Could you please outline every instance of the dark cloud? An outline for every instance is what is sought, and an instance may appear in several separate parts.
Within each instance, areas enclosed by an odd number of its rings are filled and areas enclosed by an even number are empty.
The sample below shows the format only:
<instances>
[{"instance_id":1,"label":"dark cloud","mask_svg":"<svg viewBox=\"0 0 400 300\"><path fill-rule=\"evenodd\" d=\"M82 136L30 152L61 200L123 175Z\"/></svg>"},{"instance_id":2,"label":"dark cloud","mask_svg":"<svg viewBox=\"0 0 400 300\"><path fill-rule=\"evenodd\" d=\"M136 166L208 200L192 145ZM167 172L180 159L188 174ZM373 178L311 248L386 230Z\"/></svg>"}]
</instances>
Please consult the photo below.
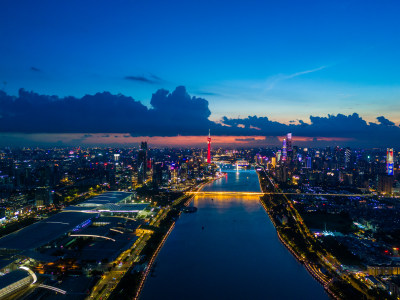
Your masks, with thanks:
<instances>
[{"instance_id":1,"label":"dark cloud","mask_svg":"<svg viewBox=\"0 0 400 300\"><path fill-rule=\"evenodd\" d=\"M310 116L310 125L299 119L299 125L293 124L284 124L277 122L271 121L266 117L251 116L241 119L233 119L224 117L221 122L234 128L242 128L246 131L241 134L248 135L282 136L288 132L292 132L294 136L298 136L315 138L322 137L333 139L338 138L352 140L354 144L358 143L364 145L379 147L392 146L399 145L400 135L400 127L394 125L394 123L383 117L377 117L379 123L368 123L360 117L356 112L350 115L336 114L338 115L329 115L326 117ZM254 131L251 127L256 127L262 129L259 131Z\"/></svg>"},{"instance_id":2,"label":"dark cloud","mask_svg":"<svg viewBox=\"0 0 400 300\"><path fill-rule=\"evenodd\" d=\"M382 125L388 126L392 126L396 124L395 123L390 121L390 120L387 119L383 116L379 116L381 117L377 117L378 122Z\"/></svg>"},{"instance_id":3,"label":"dark cloud","mask_svg":"<svg viewBox=\"0 0 400 300\"><path fill-rule=\"evenodd\" d=\"M146 83L152 84L155 84L164 82L164 80L157 76L153 74L148 75L150 76L139 75L133 76L125 76L124 79L127 80Z\"/></svg>"},{"instance_id":4,"label":"dark cloud","mask_svg":"<svg viewBox=\"0 0 400 300\"><path fill-rule=\"evenodd\" d=\"M285 124L271 120L267 117L249 116L245 118L234 118L224 117L217 123L209 120L211 113L208 102L205 98L190 96L182 85L171 92L161 89L153 94L151 100L151 107L147 107L140 102L121 94L115 95L105 92L85 96L81 98L41 95L21 89L18 96L7 95L4 91L0 91L0 132L21 133L85 133L84 138L90 137L90 133L105 133L104 137L109 137L111 133L128 133L132 136L161 136L194 135L205 136L210 128L213 135L247 136L237 140L257 144L266 143L280 143L276 138L290 132L295 136L314 138L320 142L335 139L349 140L364 145L379 147L391 146L396 148L400 143L400 127L382 116L377 118L377 123L364 121L357 113L345 115L310 116L310 123L300 120L298 124L291 123ZM258 139L251 136L266 136L265 142Z\"/></svg>"},{"instance_id":5,"label":"dark cloud","mask_svg":"<svg viewBox=\"0 0 400 300\"><path fill-rule=\"evenodd\" d=\"M146 130L146 135L152 136L156 134L161 136L182 135L203 135L208 132L208 129L217 125L208 119L211 113L208 107L208 101L202 98L189 96L184 86L178 86L171 94L168 90L161 89L152 95L151 101L152 109L149 110L149 114L150 124L143 130ZM140 135L141 133L137 134L133 130L132 135Z\"/></svg>"},{"instance_id":6,"label":"dark cloud","mask_svg":"<svg viewBox=\"0 0 400 300\"><path fill-rule=\"evenodd\" d=\"M93 133L128 132L142 123L147 121L148 115L148 111L147 107L132 98L121 95L113 95L107 92L99 93L92 95L87 95L81 98L70 97L60 98L56 96L41 95L21 89L17 97L8 96L0 90L0 132L7 132L40 133L80 133L84 132Z\"/></svg>"},{"instance_id":7,"label":"dark cloud","mask_svg":"<svg viewBox=\"0 0 400 300\"><path fill-rule=\"evenodd\" d=\"M255 141L255 138L236 138L235 141L243 141L248 142Z\"/></svg>"},{"instance_id":8,"label":"dark cloud","mask_svg":"<svg viewBox=\"0 0 400 300\"><path fill-rule=\"evenodd\" d=\"M30 70L34 72L41 72L41 70L35 67L31 67Z\"/></svg>"}]
</instances>

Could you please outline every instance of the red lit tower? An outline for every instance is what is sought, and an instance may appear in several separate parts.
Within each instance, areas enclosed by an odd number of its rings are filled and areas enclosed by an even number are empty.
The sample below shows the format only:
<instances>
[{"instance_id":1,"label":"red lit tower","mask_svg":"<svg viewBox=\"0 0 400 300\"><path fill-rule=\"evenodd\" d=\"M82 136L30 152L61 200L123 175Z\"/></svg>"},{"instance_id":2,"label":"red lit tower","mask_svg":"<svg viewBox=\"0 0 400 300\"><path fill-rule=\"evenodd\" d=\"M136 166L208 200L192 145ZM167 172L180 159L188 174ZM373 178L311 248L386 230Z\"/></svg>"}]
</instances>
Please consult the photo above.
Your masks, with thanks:
<instances>
[{"instance_id":1,"label":"red lit tower","mask_svg":"<svg viewBox=\"0 0 400 300\"><path fill-rule=\"evenodd\" d=\"M208 164L212 163L211 162L211 156L210 152L211 148L211 142L210 129L209 131L209 135L207 139L208 145L207 161Z\"/></svg>"}]
</instances>

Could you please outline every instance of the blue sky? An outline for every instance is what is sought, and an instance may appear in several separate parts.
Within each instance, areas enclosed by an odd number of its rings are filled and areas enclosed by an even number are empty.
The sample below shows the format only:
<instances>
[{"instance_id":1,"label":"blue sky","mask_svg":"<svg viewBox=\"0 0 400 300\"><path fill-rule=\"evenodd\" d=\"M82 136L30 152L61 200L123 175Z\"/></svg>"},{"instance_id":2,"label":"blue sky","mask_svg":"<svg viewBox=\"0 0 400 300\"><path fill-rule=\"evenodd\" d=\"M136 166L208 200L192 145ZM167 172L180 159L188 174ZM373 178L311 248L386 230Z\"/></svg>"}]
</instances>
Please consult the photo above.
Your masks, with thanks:
<instances>
[{"instance_id":1,"label":"blue sky","mask_svg":"<svg viewBox=\"0 0 400 300\"><path fill-rule=\"evenodd\" d=\"M108 91L114 94L121 93L149 105L152 94L162 87L173 92L176 86L184 85L190 94L205 98L209 101L210 120L218 120L223 116L244 118L249 115L266 116L273 120L286 123L298 120L309 122L309 115L320 116L342 113L347 115L355 112L370 122L382 115L399 125L400 119L400 60L398 55L400 46L400 3L396 1L222 1L127 1L20 1L4 0L0 6L0 88L9 94L17 95L19 87L42 94L81 97L86 94ZM126 79L139 77L150 81Z\"/></svg>"}]
</instances>

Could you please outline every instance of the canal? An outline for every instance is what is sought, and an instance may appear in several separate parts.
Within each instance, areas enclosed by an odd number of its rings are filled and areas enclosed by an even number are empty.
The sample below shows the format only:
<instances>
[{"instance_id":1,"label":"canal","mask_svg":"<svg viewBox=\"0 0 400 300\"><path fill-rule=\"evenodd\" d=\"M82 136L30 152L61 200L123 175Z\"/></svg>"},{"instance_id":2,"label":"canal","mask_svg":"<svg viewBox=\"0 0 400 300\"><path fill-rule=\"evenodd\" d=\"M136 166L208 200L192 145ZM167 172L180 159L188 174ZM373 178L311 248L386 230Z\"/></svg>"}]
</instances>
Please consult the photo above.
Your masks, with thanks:
<instances>
[{"instance_id":1,"label":"canal","mask_svg":"<svg viewBox=\"0 0 400 300\"><path fill-rule=\"evenodd\" d=\"M162 299L287 299L329 299L320 284L313 279L300 263L298 263L278 239L274 228L260 203L258 196L198 196L191 203L199 210L195 213L182 215L158 256L156 262L145 283L140 300ZM257 175L254 170L237 171L227 171L227 177L222 178L206 186L203 191L246 191L259 192L260 188Z\"/></svg>"}]
</instances>

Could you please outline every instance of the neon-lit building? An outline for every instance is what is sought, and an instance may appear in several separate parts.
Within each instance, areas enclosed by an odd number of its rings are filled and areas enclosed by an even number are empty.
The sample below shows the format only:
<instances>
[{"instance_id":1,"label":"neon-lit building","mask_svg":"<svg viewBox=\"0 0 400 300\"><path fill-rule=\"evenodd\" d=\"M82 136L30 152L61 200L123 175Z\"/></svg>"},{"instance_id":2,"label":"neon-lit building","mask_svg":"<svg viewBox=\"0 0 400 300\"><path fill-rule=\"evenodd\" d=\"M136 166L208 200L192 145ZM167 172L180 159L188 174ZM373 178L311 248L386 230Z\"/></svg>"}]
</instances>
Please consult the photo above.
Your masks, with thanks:
<instances>
[{"instance_id":1,"label":"neon-lit building","mask_svg":"<svg viewBox=\"0 0 400 300\"><path fill-rule=\"evenodd\" d=\"M393 148L387 148L387 174L390 175L394 175L393 171L394 165L393 152Z\"/></svg>"}]
</instances>

